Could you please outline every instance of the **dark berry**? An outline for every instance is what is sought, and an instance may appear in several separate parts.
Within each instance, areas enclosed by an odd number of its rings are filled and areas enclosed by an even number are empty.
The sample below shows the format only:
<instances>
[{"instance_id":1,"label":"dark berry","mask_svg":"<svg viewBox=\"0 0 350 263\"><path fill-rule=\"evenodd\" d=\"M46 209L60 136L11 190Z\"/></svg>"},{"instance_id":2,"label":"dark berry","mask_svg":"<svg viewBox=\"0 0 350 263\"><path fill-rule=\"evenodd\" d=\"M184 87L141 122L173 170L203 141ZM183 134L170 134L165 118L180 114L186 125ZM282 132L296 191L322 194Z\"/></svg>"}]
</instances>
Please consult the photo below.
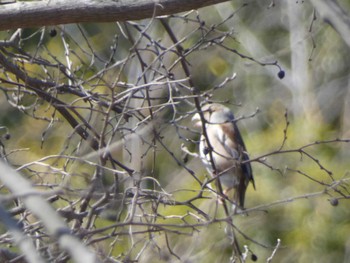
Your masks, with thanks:
<instances>
[{"instance_id":1,"label":"dark berry","mask_svg":"<svg viewBox=\"0 0 350 263\"><path fill-rule=\"evenodd\" d=\"M251 260L255 262L256 260L257 262L258 257L254 254L251 255Z\"/></svg>"},{"instance_id":2,"label":"dark berry","mask_svg":"<svg viewBox=\"0 0 350 263\"><path fill-rule=\"evenodd\" d=\"M334 198L333 198L329 200L331 205L333 206L337 206L339 203L338 199Z\"/></svg>"},{"instance_id":3,"label":"dark berry","mask_svg":"<svg viewBox=\"0 0 350 263\"><path fill-rule=\"evenodd\" d=\"M278 76L281 80L282 79L285 77L285 71L281 70L278 72Z\"/></svg>"},{"instance_id":4,"label":"dark berry","mask_svg":"<svg viewBox=\"0 0 350 263\"><path fill-rule=\"evenodd\" d=\"M56 29L52 29L49 31L49 35L52 37L54 37L58 34L57 33Z\"/></svg>"}]
</instances>

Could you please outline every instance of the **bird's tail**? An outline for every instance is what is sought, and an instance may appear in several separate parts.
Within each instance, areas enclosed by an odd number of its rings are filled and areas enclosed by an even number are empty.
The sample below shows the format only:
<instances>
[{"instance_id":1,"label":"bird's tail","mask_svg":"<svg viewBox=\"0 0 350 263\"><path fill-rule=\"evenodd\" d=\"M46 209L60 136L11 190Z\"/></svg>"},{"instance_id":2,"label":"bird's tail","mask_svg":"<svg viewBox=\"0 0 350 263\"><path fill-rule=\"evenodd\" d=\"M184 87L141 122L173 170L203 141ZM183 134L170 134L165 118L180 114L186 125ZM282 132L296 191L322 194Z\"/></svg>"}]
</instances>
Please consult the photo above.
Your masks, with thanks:
<instances>
[{"instance_id":1,"label":"bird's tail","mask_svg":"<svg viewBox=\"0 0 350 263\"><path fill-rule=\"evenodd\" d=\"M230 202L232 206L232 211L235 212L241 211L244 210L244 206L245 190L246 190L245 188L243 189L238 186L229 189L225 189L224 192L224 194Z\"/></svg>"}]
</instances>

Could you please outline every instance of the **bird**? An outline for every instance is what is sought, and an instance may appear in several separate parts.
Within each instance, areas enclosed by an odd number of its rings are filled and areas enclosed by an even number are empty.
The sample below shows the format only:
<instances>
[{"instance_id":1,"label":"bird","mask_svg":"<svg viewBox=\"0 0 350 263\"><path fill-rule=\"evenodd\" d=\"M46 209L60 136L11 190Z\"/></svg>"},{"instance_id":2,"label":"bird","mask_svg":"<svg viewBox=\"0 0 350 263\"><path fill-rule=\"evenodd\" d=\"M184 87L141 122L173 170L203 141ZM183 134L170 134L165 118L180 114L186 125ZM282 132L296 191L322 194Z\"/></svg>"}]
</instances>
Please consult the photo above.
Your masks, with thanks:
<instances>
[{"instance_id":1,"label":"bird","mask_svg":"<svg viewBox=\"0 0 350 263\"><path fill-rule=\"evenodd\" d=\"M210 104L205 104L201 109L204 119L204 126L202 123L201 116L198 112L193 116L192 120L194 127L202 129L199 146L199 155L205 167L213 178L219 177L220 183L223 190L222 194L226 198L220 198L229 200L232 204L234 211L244 210L245 193L250 181L255 189L255 184L252 169L243 139L235 122L234 116L231 110L227 107L218 103L212 103Z\"/></svg>"}]
</instances>

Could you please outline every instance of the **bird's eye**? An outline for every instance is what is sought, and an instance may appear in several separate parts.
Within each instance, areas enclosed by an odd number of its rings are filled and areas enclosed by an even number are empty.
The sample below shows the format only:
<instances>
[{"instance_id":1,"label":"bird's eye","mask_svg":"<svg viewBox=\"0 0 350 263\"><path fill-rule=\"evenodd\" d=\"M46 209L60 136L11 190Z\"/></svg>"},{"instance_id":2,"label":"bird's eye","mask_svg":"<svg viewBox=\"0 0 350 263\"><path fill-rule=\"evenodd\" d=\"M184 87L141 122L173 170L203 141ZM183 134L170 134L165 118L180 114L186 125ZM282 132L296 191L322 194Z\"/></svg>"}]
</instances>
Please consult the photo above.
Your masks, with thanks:
<instances>
[{"instance_id":1,"label":"bird's eye","mask_svg":"<svg viewBox=\"0 0 350 263\"><path fill-rule=\"evenodd\" d=\"M209 148L207 147L206 146L203 150L204 155L207 155L209 152Z\"/></svg>"}]
</instances>

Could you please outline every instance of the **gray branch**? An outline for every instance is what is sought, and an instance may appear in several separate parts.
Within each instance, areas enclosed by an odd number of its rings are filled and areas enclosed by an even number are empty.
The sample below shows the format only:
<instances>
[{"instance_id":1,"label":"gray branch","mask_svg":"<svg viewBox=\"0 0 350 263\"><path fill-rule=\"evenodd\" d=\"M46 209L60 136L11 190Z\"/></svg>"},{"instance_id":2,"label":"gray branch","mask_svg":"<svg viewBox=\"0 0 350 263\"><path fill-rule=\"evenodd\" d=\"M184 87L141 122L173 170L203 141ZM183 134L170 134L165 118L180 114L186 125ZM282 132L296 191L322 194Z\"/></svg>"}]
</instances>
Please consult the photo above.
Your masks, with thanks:
<instances>
[{"instance_id":1,"label":"gray branch","mask_svg":"<svg viewBox=\"0 0 350 263\"><path fill-rule=\"evenodd\" d=\"M26 260L22 262L37 263L46 263L41 257L37 251L31 239L24 234L17 221L16 222L0 204L0 220L9 231L15 241L23 253ZM8 250L2 249L0 253L0 262L7 262L11 259L13 259L19 255L17 255L12 253Z\"/></svg>"},{"instance_id":2,"label":"gray branch","mask_svg":"<svg viewBox=\"0 0 350 263\"><path fill-rule=\"evenodd\" d=\"M340 35L345 42L350 48L350 17L348 13L340 6L336 0L311 0L312 3L317 11L325 22L329 23Z\"/></svg>"},{"instance_id":3,"label":"gray branch","mask_svg":"<svg viewBox=\"0 0 350 263\"><path fill-rule=\"evenodd\" d=\"M0 31L4 30L27 27L35 27L73 23L96 22L107 22L133 20L137 20L163 15L167 15L195 9L214 4L227 1L228 0L157 0L107 0L103 1L95 0L43 0L41 1L18 2L1 5L0 12Z\"/></svg>"},{"instance_id":4,"label":"gray branch","mask_svg":"<svg viewBox=\"0 0 350 263\"><path fill-rule=\"evenodd\" d=\"M22 198L25 206L39 219L40 219L52 236L57 238L61 248L67 251L75 262L82 263L87 263L85 262L93 263L98 262L94 254L87 248L83 245L81 241L71 234L70 230L63 220L53 208L39 195L33 195L34 189L31 185L31 183L14 170L12 169L2 162L0 162L0 181L15 195ZM7 223L6 226L13 230L14 230L11 224ZM27 257L33 257L33 254L26 254ZM15 233L18 238L18 229ZM4 217L4 214L2 214L2 221ZM23 249L23 253L28 250Z\"/></svg>"}]
</instances>

